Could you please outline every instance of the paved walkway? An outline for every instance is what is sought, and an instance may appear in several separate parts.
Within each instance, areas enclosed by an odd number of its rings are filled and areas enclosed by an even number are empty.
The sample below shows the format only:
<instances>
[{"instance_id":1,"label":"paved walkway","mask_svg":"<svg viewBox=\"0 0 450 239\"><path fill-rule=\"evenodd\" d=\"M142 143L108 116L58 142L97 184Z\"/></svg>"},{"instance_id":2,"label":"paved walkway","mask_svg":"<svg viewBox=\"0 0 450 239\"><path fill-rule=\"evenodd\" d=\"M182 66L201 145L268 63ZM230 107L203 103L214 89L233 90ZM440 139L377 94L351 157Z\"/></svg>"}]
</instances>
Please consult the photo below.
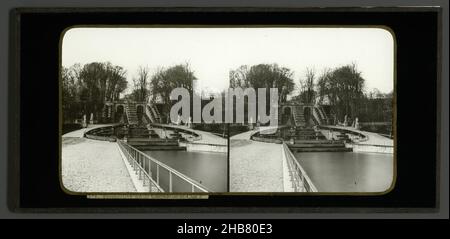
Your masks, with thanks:
<instances>
[{"instance_id":1,"label":"paved walkway","mask_svg":"<svg viewBox=\"0 0 450 239\"><path fill-rule=\"evenodd\" d=\"M99 124L97 125L88 125L88 127L86 128L84 128L70 132L67 133L61 136L64 138L65 137L77 137L82 138L85 132L89 130L101 127L110 126L112 125L110 124Z\"/></svg>"},{"instance_id":2,"label":"paved walkway","mask_svg":"<svg viewBox=\"0 0 450 239\"><path fill-rule=\"evenodd\" d=\"M70 191L75 192L135 192L136 190L117 146L115 142L100 141L83 138L83 135L86 129L82 129L62 135L62 157L61 164L62 182L65 188ZM89 128L101 127L106 125L96 125Z\"/></svg>"},{"instance_id":3,"label":"paved walkway","mask_svg":"<svg viewBox=\"0 0 450 239\"><path fill-rule=\"evenodd\" d=\"M283 172L282 149L280 144L259 142L250 140L251 135L257 132L259 130L253 130L236 135L230 138L230 192L280 192L284 191L283 178Z\"/></svg>"}]
</instances>

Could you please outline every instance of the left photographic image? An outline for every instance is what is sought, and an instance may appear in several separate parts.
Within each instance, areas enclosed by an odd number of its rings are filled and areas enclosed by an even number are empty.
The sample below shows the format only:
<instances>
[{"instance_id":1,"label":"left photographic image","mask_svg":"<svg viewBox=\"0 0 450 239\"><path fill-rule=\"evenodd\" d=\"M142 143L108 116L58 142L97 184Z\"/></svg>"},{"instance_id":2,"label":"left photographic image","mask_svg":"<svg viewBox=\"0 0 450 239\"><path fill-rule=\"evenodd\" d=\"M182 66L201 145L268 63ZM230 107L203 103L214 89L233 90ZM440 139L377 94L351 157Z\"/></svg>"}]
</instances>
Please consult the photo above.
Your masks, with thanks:
<instances>
[{"instance_id":1,"label":"left photographic image","mask_svg":"<svg viewBox=\"0 0 450 239\"><path fill-rule=\"evenodd\" d=\"M228 79L214 78L214 71L205 62L209 56L209 51L201 48L207 40L211 49L216 47L201 31L196 32L181 28L139 28L75 27L67 29L60 37L60 133L61 137L60 160L60 180L62 188L70 194L115 193L201 193L228 192L228 168L227 155L228 129L226 124L219 120L206 123L191 116L215 100L228 86Z\"/></svg>"}]
</instances>

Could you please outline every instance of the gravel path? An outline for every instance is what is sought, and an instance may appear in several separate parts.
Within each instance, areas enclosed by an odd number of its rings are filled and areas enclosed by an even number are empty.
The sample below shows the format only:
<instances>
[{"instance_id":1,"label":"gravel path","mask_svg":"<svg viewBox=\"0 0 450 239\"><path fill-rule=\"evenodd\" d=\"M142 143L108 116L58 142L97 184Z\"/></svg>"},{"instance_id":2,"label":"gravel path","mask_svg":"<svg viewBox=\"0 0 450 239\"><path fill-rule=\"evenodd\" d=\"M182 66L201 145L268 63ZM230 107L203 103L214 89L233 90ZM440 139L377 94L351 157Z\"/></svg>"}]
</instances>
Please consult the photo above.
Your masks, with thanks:
<instances>
[{"instance_id":1,"label":"gravel path","mask_svg":"<svg viewBox=\"0 0 450 239\"><path fill-rule=\"evenodd\" d=\"M85 132L89 130L101 127L110 126L113 124L97 124L95 125L90 125L86 128L84 128L70 132L67 133L61 136L64 138L69 137L78 137L82 138Z\"/></svg>"},{"instance_id":2,"label":"gravel path","mask_svg":"<svg viewBox=\"0 0 450 239\"><path fill-rule=\"evenodd\" d=\"M120 154L116 143L110 142L93 140L82 138L77 138L63 137L62 150L62 182L66 189L75 192L135 192L136 190Z\"/></svg>"},{"instance_id":3,"label":"gravel path","mask_svg":"<svg viewBox=\"0 0 450 239\"><path fill-rule=\"evenodd\" d=\"M282 153L280 144L276 144L259 142L243 139L230 139L230 192L280 192L284 191L283 180L283 172Z\"/></svg>"}]
</instances>

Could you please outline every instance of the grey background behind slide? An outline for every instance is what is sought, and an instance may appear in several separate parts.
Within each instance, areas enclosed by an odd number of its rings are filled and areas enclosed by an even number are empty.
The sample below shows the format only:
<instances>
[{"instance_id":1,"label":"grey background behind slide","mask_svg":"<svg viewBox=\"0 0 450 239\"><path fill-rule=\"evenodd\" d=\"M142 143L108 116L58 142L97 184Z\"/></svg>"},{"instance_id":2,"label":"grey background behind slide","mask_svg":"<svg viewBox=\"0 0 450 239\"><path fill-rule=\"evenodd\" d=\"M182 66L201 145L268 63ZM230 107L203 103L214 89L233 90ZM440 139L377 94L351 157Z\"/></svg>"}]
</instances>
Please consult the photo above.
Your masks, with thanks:
<instances>
[{"instance_id":1,"label":"grey background behind slide","mask_svg":"<svg viewBox=\"0 0 450 239\"><path fill-rule=\"evenodd\" d=\"M257 1L243 0L198 1L166 0L153 1L145 0L132 0L124 2L119 0L106 1L102 0L42 0L38 1L28 0L9 0L0 2L0 126L0 218L85 218L88 214L72 213L40 213L36 214L26 213L11 213L7 206L7 135L8 89L9 45L9 16L11 9L19 7L117 7L288 7L339 7L372 6L383 7L406 6L442 6L442 59L441 106L441 142L442 146L449 145L449 133L448 129L449 115L449 77L448 46L449 40L448 36L449 22L449 2L445 0L372 0L363 1L359 0L343 0L338 2L331 0L305 0L301 1L289 0L261 0ZM239 218L445 218L449 219L449 152L448 147L441 147L440 155L441 159L440 164L440 188L439 211L435 213L347 213L307 213L297 214L267 213L260 215L248 213L244 214L239 214ZM92 218L185 218L189 216L189 218L237 218L236 214L230 213L167 214L169 213L147 214L104 214L97 213L88 215Z\"/></svg>"}]
</instances>

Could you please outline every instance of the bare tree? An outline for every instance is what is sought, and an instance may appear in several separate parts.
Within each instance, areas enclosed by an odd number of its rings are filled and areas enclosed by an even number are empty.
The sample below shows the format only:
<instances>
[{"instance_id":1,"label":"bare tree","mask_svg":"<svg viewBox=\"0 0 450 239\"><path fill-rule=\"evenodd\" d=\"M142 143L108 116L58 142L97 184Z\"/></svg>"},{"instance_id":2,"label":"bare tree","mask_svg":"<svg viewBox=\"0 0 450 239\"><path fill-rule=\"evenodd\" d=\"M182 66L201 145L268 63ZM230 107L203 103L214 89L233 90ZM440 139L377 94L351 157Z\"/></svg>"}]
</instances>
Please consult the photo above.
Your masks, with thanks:
<instances>
[{"instance_id":1,"label":"bare tree","mask_svg":"<svg viewBox=\"0 0 450 239\"><path fill-rule=\"evenodd\" d=\"M300 79L299 84L300 82L300 97L303 102L309 104L314 102L315 94L315 89L314 91L315 85L315 76L316 74L314 69L312 68L307 68L306 71L306 75L304 80Z\"/></svg>"},{"instance_id":2,"label":"bare tree","mask_svg":"<svg viewBox=\"0 0 450 239\"><path fill-rule=\"evenodd\" d=\"M149 89L148 91L149 69L150 68L146 67L140 66L138 70L138 74L137 78L133 78L134 88L133 92L134 98L137 101L145 101L147 100Z\"/></svg>"}]
</instances>

